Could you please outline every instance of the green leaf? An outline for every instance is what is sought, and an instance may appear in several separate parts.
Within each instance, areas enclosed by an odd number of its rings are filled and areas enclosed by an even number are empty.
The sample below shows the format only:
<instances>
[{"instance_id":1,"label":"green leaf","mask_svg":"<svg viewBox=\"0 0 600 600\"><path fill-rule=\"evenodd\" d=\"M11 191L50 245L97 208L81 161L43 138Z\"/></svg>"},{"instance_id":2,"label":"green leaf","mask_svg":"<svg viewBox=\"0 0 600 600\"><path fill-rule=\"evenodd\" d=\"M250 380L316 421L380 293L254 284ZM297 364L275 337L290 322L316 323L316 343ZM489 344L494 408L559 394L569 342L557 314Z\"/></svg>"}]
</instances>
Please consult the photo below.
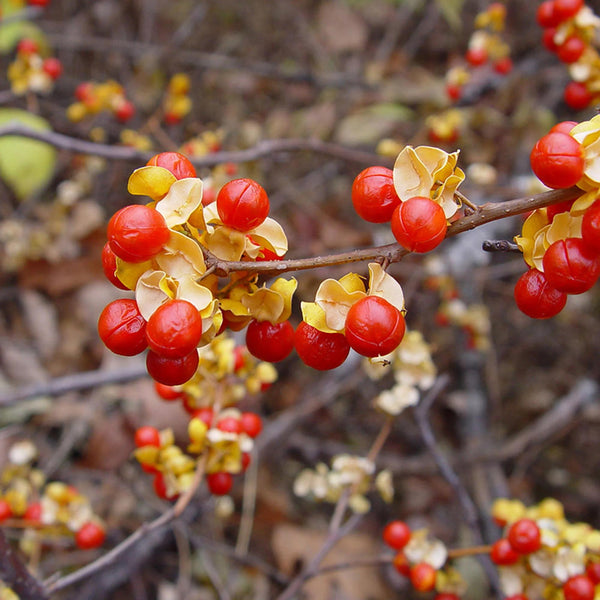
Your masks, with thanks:
<instances>
[{"instance_id":1,"label":"green leaf","mask_svg":"<svg viewBox=\"0 0 600 600\"><path fill-rule=\"evenodd\" d=\"M56 160L56 150L49 144L20 136L6 136L0 138L0 177L21 201L22 200L43 189L49 182L53 176ZM15 122L35 130L45 131L50 129L48 122L42 118L22 110L10 108L1 108L0 113L0 126Z\"/></svg>"},{"instance_id":2,"label":"green leaf","mask_svg":"<svg viewBox=\"0 0 600 600\"><path fill-rule=\"evenodd\" d=\"M47 40L42 30L30 21L22 20L17 20L0 25L0 54L8 54L13 50L21 39L26 38L32 39L38 43L42 53L46 53L48 46Z\"/></svg>"}]
</instances>

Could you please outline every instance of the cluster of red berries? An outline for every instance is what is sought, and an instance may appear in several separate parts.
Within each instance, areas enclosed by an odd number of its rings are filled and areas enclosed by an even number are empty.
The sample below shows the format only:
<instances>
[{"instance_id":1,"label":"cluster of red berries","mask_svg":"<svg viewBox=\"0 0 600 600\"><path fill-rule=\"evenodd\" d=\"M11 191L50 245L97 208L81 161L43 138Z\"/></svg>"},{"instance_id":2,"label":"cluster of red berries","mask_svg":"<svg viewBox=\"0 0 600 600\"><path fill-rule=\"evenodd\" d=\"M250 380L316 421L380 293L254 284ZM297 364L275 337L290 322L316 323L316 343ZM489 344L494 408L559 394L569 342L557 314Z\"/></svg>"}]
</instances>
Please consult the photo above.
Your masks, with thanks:
<instances>
[{"instance_id":1,"label":"cluster of red berries","mask_svg":"<svg viewBox=\"0 0 600 600\"><path fill-rule=\"evenodd\" d=\"M215 416L213 408L209 407L204 407L195 410L191 415L192 419L199 419L209 431L214 428L217 432L237 436L244 435L252 439L256 438L262 431L262 418L254 412L242 412L235 416L230 413L226 413L222 416ZM178 494L169 494L165 479L165 471L168 471L168 465L161 465L160 461L152 463L145 462L142 457L137 457L143 470L154 476L153 485L156 495L161 498L172 501L177 499ZM218 496L227 494L232 489L235 473L224 470L220 464L216 470L212 469L208 470L206 477L206 484L211 493ZM161 434L155 427L144 426L137 429L134 439L137 448L152 447L161 448ZM241 451L241 473L245 472L250 464L251 458L249 452ZM169 452L168 447L164 452Z\"/></svg>"},{"instance_id":2,"label":"cluster of red berries","mask_svg":"<svg viewBox=\"0 0 600 600\"><path fill-rule=\"evenodd\" d=\"M591 289L600 276L600 202L597 201L584 212L581 224L581 237L570 237L554 241L546 250L543 257L543 271L532 268L521 276L515 287L515 297L518 307L529 316L542 319L553 317L565 307L568 294L579 294ZM585 164L582 145L568 133L577 123L569 121L556 124L551 131L537 142L531 153L531 165L535 174L547 186L556 189L571 187L582 178ZM546 208L548 223L552 223L557 215L569 212L573 202L563 202Z\"/></svg>"},{"instance_id":3,"label":"cluster of red berries","mask_svg":"<svg viewBox=\"0 0 600 600\"><path fill-rule=\"evenodd\" d=\"M355 209L359 216L368 222L377 223L390 222L393 235L399 244L411 252L425 253L436 248L445 237L447 229L447 221L443 210L440 205L427 197L400 198L395 190L392 170L381 166L373 166L365 169L355 178L352 188L352 201Z\"/></svg>"},{"instance_id":4,"label":"cluster of red berries","mask_svg":"<svg viewBox=\"0 0 600 600\"><path fill-rule=\"evenodd\" d=\"M41 67L43 72L47 74L52 80L56 80L62 73L63 69L61 61L53 56L43 59ZM41 54L39 45L35 40L28 38L22 38L17 45L17 54L24 57L30 57Z\"/></svg>"},{"instance_id":5,"label":"cluster of red berries","mask_svg":"<svg viewBox=\"0 0 600 600\"><path fill-rule=\"evenodd\" d=\"M383 531L382 535L384 543L396 552L393 561L394 568L402 575L409 579L414 589L420 592L426 592L434 590L436 585L436 581L437 569L426 561L423 561L411 564L404 551L411 539L413 533L405 522L398 520L394 520L387 524ZM443 592L436 595L434 600L459 600L457 595L453 593Z\"/></svg>"},{"instance_id":6,"label":"cluster of red berries","mask_svg":"<svg viewBox=\"0 0 600 600\"><path fill-rule=\"evenodd\" d=\"M76 101L67 108L67 117L74 122L78 122L90 115L94 115L104 111L112 113L116 119L122 123L128 122L135 114L136 110L134 105L126 96L124 88L116 81L111 80L100 83L89 81L80 83L76 88L74 93Z\"/></svg>"},{"instance_id":7,"label":"cluster of red berries","mask_svg":"<svg viewBox=\"0 0 600 600\"><path fill-rule=\"evenodd\" d=\"M556 55L560 61L570 66L583 61L591 65L597 62L598 55L591 45L594 35L593 30L577 25L576 16L585 6L584 0L546 0L539 5L537 12L537 22L544 29L542 40L545 47ZM564 92L564 99L567 105L576 110L586 109L597 97L587 84L588 80L582 81L568 82Z\"/></svg>"},{"instance_id":8,"label":"cluster of red berries","mask_svg":"<svg viewBox=\"0 0 600 600\"><path fill-rule=\"evenodd\" d=\"M277 362L287 357L295 347L298 356L305 364L317 370L329 370L340 366L346 359L351 348L361 355L370 358L389 354L399 345L404 335L406 327L403 314L386 299L374 295L368 295L354 303L347 314L344 333L324 332L302 320L295 330L288 320L274 325L266 321L252 321L247 328L246 345L251 354L263 361Z\"/></svg>"},{"instance_id":9,"label":"cluster of red berries","mask_svg":"<svg viewBox=\"0 0 600 600\"><path fill-rule=\"evenodd\" d=\"M90 521L85 523L75 532L74 539L78 548L83 549L91 549L99 547L104 543L106 537L106 533L103 527L96 522ZM42 527L42 504L38 501L30 503L23 514L18 519L26 526L37 528ZM13 512L10 505L6 500L0 499L0 524L11 519L16 519L17 517Z\"/></svg>"},{"instance_id":10,"label":"cluster of red berries","mask_svg":"<svg viewBox=\"0 0 600 600\"><path fill-rule=\"evenodd\" d=\"M190 379L195 372L199 361L196 348L202 334L202 320L197 309L187 300L172 299L161 305L146 323L134 299L119 299L108 304L99 316L98 329L100 337L106 346L116 354L131 356L138 354L149 348L146 360L148 371L155 380L167 385L178 385ZM170 237L170 231L162 214L148 205L128 205L113 215L109 222L107 232L108 241L105 245L102 254L103 269L108 279L119 289L128 289L116 276L116 257L131 263L140 263L150 259L159 252ZM152 158L147 164L166 168L179 179L196 176L194 166L182 155L175 153L163 153Z\"/></svg>"},{"instance_id":11,"label":"cluster of red berries","mask_svg":"<svg viewBox=\"0 0 600 600\"><path fill-rule=\"evenodd\" d=\"M501 538L492 545L490 553L491 560L499 567L506 567L519 564L523 558L542 549L542 534L535 520L523 518L514 522L508 529L506 537ZM565 600L594 600L596 585L600 583L600 561L591 561L587 563L585 573L573 575L562 584L562 590ZM505 600L528 600L528 596L522 593L511 596Z\"/></svg>"},{"instance_id":12,"label":"cluster of red berries","mask_svg":"<svg viewBox=\"0 0 600 600\"><path fill-rule=\"evenodd\" d=\"M478 14L475 19L475 30L470 39L468 48L464 55L464 59L468 67L456 67L449 70L446 76L446 94L451 101L457 101L461 98L463 85L470 79L470 70L480 68L490 63L493 71L501 75L507 75L512 71L513 63L510 57L510 48L499 34L504 28L506 17L506 7L504 3L498 2L492 2L484 12Z\"/></svg>"}]
</instances>

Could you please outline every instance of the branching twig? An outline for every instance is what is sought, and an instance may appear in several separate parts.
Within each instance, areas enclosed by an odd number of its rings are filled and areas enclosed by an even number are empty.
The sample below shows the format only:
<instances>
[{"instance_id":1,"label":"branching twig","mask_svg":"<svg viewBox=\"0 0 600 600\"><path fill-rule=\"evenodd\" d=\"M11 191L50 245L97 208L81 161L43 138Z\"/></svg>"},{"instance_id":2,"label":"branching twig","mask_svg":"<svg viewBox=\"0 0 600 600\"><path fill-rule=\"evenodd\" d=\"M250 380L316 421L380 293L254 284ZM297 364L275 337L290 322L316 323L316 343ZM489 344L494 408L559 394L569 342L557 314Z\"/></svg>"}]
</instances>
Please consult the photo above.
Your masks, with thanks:
<instances>
[{"instance_id":1,"label":"branching twig","mask_svg":"<svg viewBox=\"0 0 600 600\"><path fill-rule=\"evenodd\" d=\"M477 509L467 490L454 470L446 457L439 449L430 423L428 413L433 403L447 384L449 379L447 375L438 378L427 394L414 409L415 418L422 438L428 450L431 454L441 474L453 489L457 497L464 519L471 530L475 544L482 544L483 540ZM481 556L480 561L486 573L491 584L496 591L498 596L501 597L499 589L497 574L490 560Z\"/></svg>"},{"instance_id":2,"label":"branching twig","mask_svg":"<svg viewBox=\"0 0 600 600\"><path fill-rule=\"evenodd\" d=\"M26 567L12 549L1 529L0 530L0 581L11 588L18 596L22 600L47 600L48 596L45 592L43 587L34 576L30 574Z\"/></svg>"},{"instance_id":3,"label":"branching twig","mask_svg":"<svg viewBox=\"0 0 600 600\"><path fill-rule=\"evenodd\" d=\"M190 161L197 167L211 167L225 163L245 163L280 153L306 151L333 156L346 161L362 164L371 164L387 162L378 155L315 139L291 139L282 139L264 140L245 150L217 152L198 157L190 157ZM145 164L155 153L138 150L132 147L96 143L52 131L39 131L14 122L0 127L0 137L12 135L25 137L45 142L57 148L77 153L99 156L110 160L135 161Z\"/></svg>"},{"instance_id":4,"label":"branching twig","mask_svg":"<svg viewBox=\"0 0 600 600\"><path fill-rule=\"evenodd\" d=\"M225 276L234 271L246 271L274 275L294 271L373 260L386 260L390 263L398 262L409 252L396 243L380 246L367 248L318 257L249 263L242 261L224 261L214 258L206 260L209 266L216 266L216 271L220 276ZM579 197L584 192L575 186L566 189L544 192L537 195L519 198L503 202L489 203L479 206L475 212L460 218L449 226L446 237L452 237L459 234L490 222Z\"/></svg>"},{"instance_id":5,"label":"branching twig","mask_svg":"<svg viewBox=\"0 0 600 600\"><path fill-rule=\"evenodd\" d=\"M47 593L53 593L66 588L102 570L112 564L130 548L151 533L164 527L180 516L188 505L203 479L206 459L206 454L199 459L192 484L188 490L179 497L176 504L153 521L144 524L119 544L98 559L72 573L57 580L49 580L46 584Z\"/></svg>"},{"instance_id":6,"label":"branching twig","mask_svg":"<svg viewBox=\"0 0 600 600\"><path fill-rule=\"evenodd\" d=\"M310 578L316 576L319 572L319 565L325 557L338 541L350 533L359 523L364 515L355 514L346 521L346 523L335 531L330 531L328 536L323 545L308 565L299 575L294 578L284 592L277 597L277 600L290 600L294 598L306 581Z\"/></svg>"}]
</instances>

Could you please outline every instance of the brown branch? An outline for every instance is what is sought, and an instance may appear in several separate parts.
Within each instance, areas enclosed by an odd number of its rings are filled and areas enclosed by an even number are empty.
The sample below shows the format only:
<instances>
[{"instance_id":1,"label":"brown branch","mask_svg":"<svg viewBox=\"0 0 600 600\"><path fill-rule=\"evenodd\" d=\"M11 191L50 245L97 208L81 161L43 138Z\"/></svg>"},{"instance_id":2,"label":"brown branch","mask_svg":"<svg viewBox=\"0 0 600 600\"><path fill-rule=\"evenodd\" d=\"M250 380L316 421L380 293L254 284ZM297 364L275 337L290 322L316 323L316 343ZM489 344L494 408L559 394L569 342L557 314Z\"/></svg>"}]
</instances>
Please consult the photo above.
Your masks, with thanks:
<instances>
[{"instance_id":1,"label":"brown branch","mask_svg":"<svg viewBox=\"0 0 600 600\"><path fill-rule=\"evenodd\" d=\"M244 163L281 153L307 151L332 156L350 162L362 164L380 164L389 162L378 155L315 139L303 139L291 138L259 141L254 147L243 150L217 152L198 157L190 157L190 161L197 167L211 167L225 163ZM156 152L141 151L127 146L102 144L68 136L57 132L35 130L17 123L10 123L0 128L0 137L13 135L25 137L45 142L57 148L72 152L98 156L111 160L137 161L145 164Z\"/></svg>"},{"instance_id":2,"label":"brown branch","mask_svg":"<svg viewBox=\"0 0 600 600\"><path fill-rule=\"evenodd\" d=\"M290 583L288 587L277 597L277 600L290 600L295 597L307 580L315 576L319 573L319 565L325 557L337 543L341 539L350 533L359 523L362 519L364 515L354 514L339 528L334 530L330 530L329 534L323 545L304 570L299 573Z\"/></svg>"},{"instance_id":3,"label":"brown branch","mask_svg":"<svg viewBox=\"0 0 600 600\"><path fill-rule=\"evenodd\" d=\"M317 257L262 262L224 261L209 256L206 263L211 267L221 276L225 276L234 271L247 271L275 276L282 273L358 262L373 261L393 263L398 262L410 252L395 243L381 246L367 248ZM449 238L490 222L528 212L535 209L574 199L584 194L580 188L572 187L567 189L555 190L502 202L489 203L479 206L475 212L460 218L449 226L446 237Z\"/></svg>"},{"instance_id":4,"label":"brown branch","mask_svg":"<svg viewBox=\"0 0 600 600\"><path fill-rule=\"evenodd\" d=\"M166 526L179 517L191 501L203 478L205 470L206 455L202 455L198 462L193 482L188 490L182 494L173 506L153 521L144 524L123 541L101 557L76 571L57 580L49 579L46 583L46 591L51 594L66 588L104 569L112 564L128 550L149 534Z\"/></svg>"},{"instance_id":5,"label":"brown branch","mask_svg":"<svg viewBox=\"0 0 600 600\"><path fill-rule=\"evenodd\" d=\"M512 242L508 240L485 240L482 244L482 250L488 252L503 252L520 253L521 251L516 243Z\"/></svg>"},{"instance_id":6,"label":"brown branch","mask_svg":"<svg viewBox=\"0 0 600 600\"><path fill-rule=\"evenodd\" d=\"M12 548L1 529L0 530L0 581L13 590L21 600L47 600L48 597L42 585L34 576L30 574L26 567Z\"/></svg>"},{"instance_id":7,"label":"brown branch","mask_svg":"<svg viewBox=\"0 0 600 600\"><path fill-rule=\"evenodd\" d=\"M39 396L56 396L71 391L92 388L102 385L117 383L123 383L133 380L147 377L147 372L144 363L140 363L120 370L96 370L73 374L55 378L48 381L29 385L13 390L6 391L0 394L0 407L14 404L20 401Z\"/></svg>"}]
</instances>

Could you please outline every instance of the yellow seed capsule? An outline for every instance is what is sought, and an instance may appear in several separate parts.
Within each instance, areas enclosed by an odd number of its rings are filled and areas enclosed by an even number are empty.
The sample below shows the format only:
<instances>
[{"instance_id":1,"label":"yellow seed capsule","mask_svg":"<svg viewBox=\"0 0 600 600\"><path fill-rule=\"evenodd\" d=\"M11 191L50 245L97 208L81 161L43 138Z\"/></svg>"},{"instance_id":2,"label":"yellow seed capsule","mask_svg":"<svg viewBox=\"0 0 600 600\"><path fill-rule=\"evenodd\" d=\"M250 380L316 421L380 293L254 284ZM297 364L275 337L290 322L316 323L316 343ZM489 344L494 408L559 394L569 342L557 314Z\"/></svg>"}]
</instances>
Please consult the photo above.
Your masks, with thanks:
<instances>
[{"instance_id":1,"label":"yellow seed capsule","mask_svg":"<svg viewBox=\"0 0 600 600\"><path fill-rule=\"evenodd\" d=\"M540 502L538 506L539 510L539 514L541 518L546 518L559 520L564 519L564 509L562 504L557 500L553 498L545 498Z\"/></svg>"},{"instance_id":2,"label":"yellow seed capsule","mask_svg":"<svg viewBox=\"0 0 600 600\"><path fill-rule=\"evenodd\" d=\"M190 440L196 444L200 444L204 443L204 442L208 428L206 424L201 420L197 418L192 418L188 426L188 433Z\"/></svg>"},{"instance_id":3,"label":"yellow seed capsule","mask_svg":"<svg viewBox=\"0 0 600 600\"><path fill-rule=\"evenodd\" d=\"M169 93L176 95L184 95L188 93L190 89L190 80L189 76L183 73L176 73L171 79L169 83L168 88Z\"/></svg>"},{"instance_id":4,"label":"yellow seed capsule","mask_svg":"<svg viewBox=\"0 0 600 600\"><path fill-rule=\"evenodd\" d=\"M87 109L85 105L81 102L77 102L70 105L67 109L66 113L67 117L70 121L75 123L80 121L84 119L87 114Z\"/></svg>"}]
</instances>

